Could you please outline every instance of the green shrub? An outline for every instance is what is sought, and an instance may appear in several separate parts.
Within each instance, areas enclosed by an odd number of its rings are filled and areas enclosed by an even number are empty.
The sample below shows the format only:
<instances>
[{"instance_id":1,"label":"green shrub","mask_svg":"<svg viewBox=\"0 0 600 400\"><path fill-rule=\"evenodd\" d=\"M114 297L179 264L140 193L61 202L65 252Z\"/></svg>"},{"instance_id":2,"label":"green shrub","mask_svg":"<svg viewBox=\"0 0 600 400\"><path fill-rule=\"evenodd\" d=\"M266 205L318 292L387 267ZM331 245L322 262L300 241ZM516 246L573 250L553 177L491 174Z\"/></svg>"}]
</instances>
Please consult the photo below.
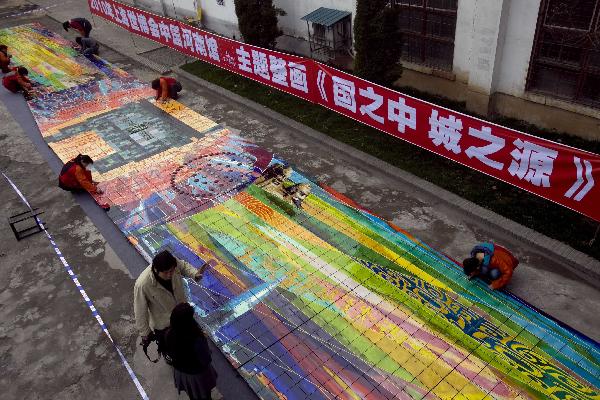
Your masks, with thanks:
<instances>
[{"instance_id":1,"label":"green shrub","mask_svg":"<svg viewBox=\"0 0 600 400\"><path fill-rule=\"evenodd\" d=\"M286 14L284 10L274 7L272 0L234 0L236 14L238 18L238 25L244 41L246 43L257 46L271 49L275 47L277 37L281 36L283 33L278 26L278 16Z\"/></svg>"}]
</instances>

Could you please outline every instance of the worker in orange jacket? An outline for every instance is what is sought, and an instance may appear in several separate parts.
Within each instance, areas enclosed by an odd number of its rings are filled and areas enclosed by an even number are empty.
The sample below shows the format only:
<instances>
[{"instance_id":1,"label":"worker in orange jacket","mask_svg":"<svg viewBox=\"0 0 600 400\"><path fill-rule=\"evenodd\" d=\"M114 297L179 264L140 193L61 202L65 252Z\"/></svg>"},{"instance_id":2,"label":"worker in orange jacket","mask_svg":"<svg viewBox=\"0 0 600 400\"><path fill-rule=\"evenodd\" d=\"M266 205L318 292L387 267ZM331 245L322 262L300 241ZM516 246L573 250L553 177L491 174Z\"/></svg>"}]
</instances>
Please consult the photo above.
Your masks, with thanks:
<instances>
[{"instance_id":1,"label":"worker in orange jacket","mask_svg":"<svg viewBox=\"0 0 600 400\"><path fill-rule=\"evenodd\" d=\"M104 192L97 187L97 183L92 180L91 167L93 160L87 155L78 154L78 156L66 163L63 167L59 176L59 187L65 190L74 192L83 191L85 190L91 194L101 194Z\"/></svg>"},{"instance_id":2,"label":"worker in orange jacket","mask_svg":"<svg viewBox=\"0 0 600 400\"><path fill-rule=\"evenodd\" d=\"M495 290L504 288L511 280L513 273L519 262L506 248L494 243L488 242L476 245L471 252L471 256L463 261L463 268L464 272L470 279L478 277L489 283L489 288Z\"/></svg>"}]
</instances>

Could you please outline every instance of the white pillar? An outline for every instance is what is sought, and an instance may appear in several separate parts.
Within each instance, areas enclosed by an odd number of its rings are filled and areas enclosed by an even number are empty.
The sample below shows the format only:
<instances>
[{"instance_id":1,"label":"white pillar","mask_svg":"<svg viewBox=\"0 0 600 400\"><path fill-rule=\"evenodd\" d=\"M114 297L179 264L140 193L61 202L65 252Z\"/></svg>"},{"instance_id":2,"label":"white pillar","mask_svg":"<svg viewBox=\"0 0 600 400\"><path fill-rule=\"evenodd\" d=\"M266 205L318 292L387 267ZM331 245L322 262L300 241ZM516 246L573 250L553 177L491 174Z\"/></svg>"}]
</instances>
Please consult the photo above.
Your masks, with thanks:
<instances>
[{"instance_id":1,"label":"white pillar","mask_svg":"<svg viewBox=\"0 0 600 400\"><path fill-rule=\"evenodd\" d=\"M470 68L468 82L467 108L480 114L487 115L490 110L490 98L496 88L507 23L507 18L511 0L481 0L475 2L472 35L472 45L470 55Z\"/></svg>"}]
</instances>

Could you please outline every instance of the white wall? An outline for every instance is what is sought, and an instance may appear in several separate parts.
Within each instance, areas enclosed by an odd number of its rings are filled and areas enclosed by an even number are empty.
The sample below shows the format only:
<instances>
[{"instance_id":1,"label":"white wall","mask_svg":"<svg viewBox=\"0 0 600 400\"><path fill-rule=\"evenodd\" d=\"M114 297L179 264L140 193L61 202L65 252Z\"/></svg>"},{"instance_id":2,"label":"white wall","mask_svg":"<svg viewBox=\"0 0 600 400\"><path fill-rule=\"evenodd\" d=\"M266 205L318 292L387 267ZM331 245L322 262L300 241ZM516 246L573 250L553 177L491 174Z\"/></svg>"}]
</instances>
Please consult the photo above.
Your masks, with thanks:
<instances>
[{"instance_id":1,"label":"white wall","mask_svg":"<svg viewBox=\"0 0 600 400\"><path fill-rule=\"evenodd\" d=\"M453 71L458 81L467 82L469 78L469 72L471 68L471 51L473 39L473 31L475 4L475 0L459 0L458 4L456 28L453 67Z\"/></svg>"},{"instance_id":2,"label":"white wall","mask_svg":"<svg viewBox=\"0 0 600 400\"><path fill-rule=\"evenodd\" d=\"M163 15L181 18L185 17L194 18L197 13L197 0L131 0L132 3L141 7Z\"/></svg>"},{"instance_id":3,"label":"white wall","mask_svg":"<svg viewBox=\"0 0 600 400\"><path fill-rule=\"evenodd\" d=\"M198 0L198 5L202 10L202 21L207 29L211 30L219 34L230 37L234 36L239 40L241 36L238 27L238 23L233 0L223 0L223 5L218 5L216 0Z\"/></svg>"},{"instance_id":4,"label":"white wall","mask_svg":"<svg viewBox=\"0 0 600 400\"><path fill-rule=\"evenodd\" d=\"M223 0L223 5L219 5L216 0L129 0L133 3L157 13L175 17L195 17L197 13L197 8L201 8L203 24L206 28L224 36L240 38L237 17L235 11L234 0ZM308 39L306 22L300 18L321 7L332 8L351 12L353 22L356 9L356 0L274 0L274 5L286 11L287 15L279 17L279 25L286 35Z\"/></svg>"},{"instance_id":5,"label":"white wall","mask_svg":"<svg viewBox=\"0 0 600 400\"><path fill-rule=\"evenodd\" d=\"M540 4L541 0L512 0L510 5L504 42L497 68L498 77L496 87L496 91L515 96L520 97L524 94L525 90L526 81L535 33Z\"/></svg>"},{"instance_id":6,"label":"white wall","mask_svg":"<svg viewBox=\"0 0 600 400\"><path fill-rule=\"evenodd\" d=\"M496 0L492 1L472 0L459 0L458 6L453 71L458 81L467 83L477 91L489 94L500 92L519 97L523 96L536 27L538 14L541 0Z\"/></svg>"},{"instance_id":7,"label":"white wall","mask_svg":"<svg viewBox=\"0 0 600 400\"><path fill-rule=\"evenodd\" d=\"M284 34L296 37L308 38L307 27L306 21L300 19L313 11L321 7L330 8L351 12L353 22L356 11L356 0L274 0L275 6L281 8L286 11L287 15L278 18L280 27L284 32Z\"/></svg>"}]
</instances>

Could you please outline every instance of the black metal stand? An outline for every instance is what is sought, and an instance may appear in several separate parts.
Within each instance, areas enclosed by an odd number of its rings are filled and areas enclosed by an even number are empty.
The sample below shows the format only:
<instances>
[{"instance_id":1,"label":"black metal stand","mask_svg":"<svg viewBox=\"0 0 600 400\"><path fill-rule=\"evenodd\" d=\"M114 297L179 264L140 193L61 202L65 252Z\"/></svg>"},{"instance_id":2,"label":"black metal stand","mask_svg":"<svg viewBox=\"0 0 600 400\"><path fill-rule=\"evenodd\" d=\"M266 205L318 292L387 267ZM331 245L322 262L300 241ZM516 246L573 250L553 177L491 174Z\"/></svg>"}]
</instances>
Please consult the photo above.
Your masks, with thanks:
<instances>
[{"instance_id":1,"label":"black metal stand","mask_svg":"<svg viewBox=\"0 0 600 400\"><path fill-rule=\"evenodd\" d=\"M44 212L39 210L39 208L34 208L28 211L9 217L8 220L9 224L17 240L19 241L22 239L37 233L42 232L42 228L39 223L36 217ZM17 229L16 225L20 223L28 220L31 219L36 223L32 226L30 225L23 229Z\"/></svg>"}]
</instances>

